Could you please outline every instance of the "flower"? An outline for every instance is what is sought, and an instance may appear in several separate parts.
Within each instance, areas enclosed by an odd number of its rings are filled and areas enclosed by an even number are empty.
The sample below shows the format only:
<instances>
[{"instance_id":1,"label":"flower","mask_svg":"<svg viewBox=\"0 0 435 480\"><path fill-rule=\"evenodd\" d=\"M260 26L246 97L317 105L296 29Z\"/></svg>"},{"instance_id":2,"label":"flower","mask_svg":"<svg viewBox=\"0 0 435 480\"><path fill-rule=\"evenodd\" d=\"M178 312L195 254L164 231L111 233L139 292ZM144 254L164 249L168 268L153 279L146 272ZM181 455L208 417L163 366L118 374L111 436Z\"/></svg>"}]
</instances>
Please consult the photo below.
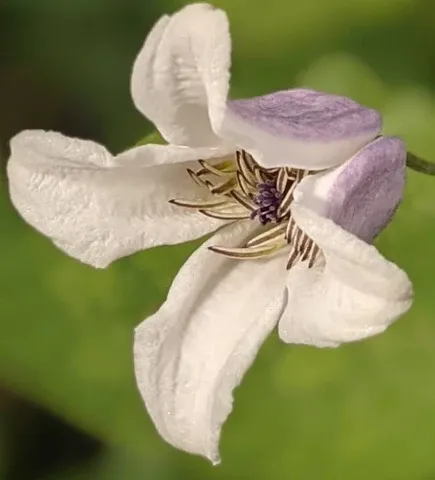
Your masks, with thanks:
<instances>
[{"instance_id":1,"label":"flower","mask_svg":"<svg viewBox=\"0 0 435 480\"><path fill-rule=\"evenodd\" d=\"M176 277L162 307L135 330L134 359L137 382L150 416L163 438L176 447L218 461L219 430L232 409L232 393L255 358L259 347L276 325L283 342L330 347L378 334L411 307L413 287L404 272L381 256L371 242L390 221L402 197L405 181L406 148L399 138L380 136L380 114L347 98L304 89L287 90L251 99L228 101L231 44L226 13L205 4L191 4L172 16L163 16L149 34L135 62L131 81L132 97L137 108L153 122L169 144L139 146L114 156L95 142L68 138L54 132L26 131L12 139L8 170L11 200L24 219L71 256L96 267L105 267L116 259L156 245L180 243L216 232L189 258Z\"/></svg>"}]
</instances>

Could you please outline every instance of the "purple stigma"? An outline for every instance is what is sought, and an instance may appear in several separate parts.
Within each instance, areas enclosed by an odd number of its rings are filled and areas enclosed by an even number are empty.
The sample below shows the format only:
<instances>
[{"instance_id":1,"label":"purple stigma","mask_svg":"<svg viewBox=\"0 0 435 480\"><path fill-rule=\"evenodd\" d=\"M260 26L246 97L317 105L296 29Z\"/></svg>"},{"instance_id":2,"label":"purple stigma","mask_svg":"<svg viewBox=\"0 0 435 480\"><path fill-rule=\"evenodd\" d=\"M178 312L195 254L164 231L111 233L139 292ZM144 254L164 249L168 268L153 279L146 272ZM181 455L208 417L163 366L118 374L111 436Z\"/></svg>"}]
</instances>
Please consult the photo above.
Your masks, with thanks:
<instances>
[{"instance_id":1,"label":"purple stigma","mask_svg":"<svg viewBox=\"0 0 435 480\"><path fill-rule=\"evenodd\" d=\"M253 203L259 207L251 213L250 219L254 219L258 217L258 219L262 225L272 222L277 222L278 220L277 212L280 205L281 193L276 188L276 181L271 181L259 184L258 185L258 194L253 197Z\"/></svg>"}]
</instances>

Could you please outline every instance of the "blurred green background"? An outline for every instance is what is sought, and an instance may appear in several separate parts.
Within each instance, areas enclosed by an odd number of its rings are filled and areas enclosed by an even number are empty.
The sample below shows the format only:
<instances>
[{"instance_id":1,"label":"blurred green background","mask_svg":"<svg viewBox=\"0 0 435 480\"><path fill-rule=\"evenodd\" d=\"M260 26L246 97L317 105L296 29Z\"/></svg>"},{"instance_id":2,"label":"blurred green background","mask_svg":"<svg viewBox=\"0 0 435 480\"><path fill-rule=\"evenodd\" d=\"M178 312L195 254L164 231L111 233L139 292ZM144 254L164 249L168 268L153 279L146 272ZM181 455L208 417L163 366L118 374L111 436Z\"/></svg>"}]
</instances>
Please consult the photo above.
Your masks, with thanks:
<instances>
[{"instance_id":1,"label":"blurred green background","mask_svg":"<svg viewBox=\"0 0 435 480\"><path fill-rule=\"evenodd\" d=\"M143 480L323 479L426 480L435 478L435 179L410 172L405 199L394 222L377 242L381 252L407 270L415 286L415 303L411 312L385 334L369 341L332 350L285 346L274 336L269 339L236 395L235 410L225 426L222 441L223 465L214 468L202 459L175 451L159 438L143 408L134 384L131 355L132 328L160 305L174 275L194 245L158 249L123 259L104 271L96 271L63 255L22 221L9 204L6 177L1 175L0 197L0 478L7 480ZM403 136L413 152L435 160L435 1L427 0L217 0L213 3L226 9L231 21L234 42L232 96L248 96L303 85L347 95L383 112L386 132ZM153 22L164 12L171 12L187 2L171 0L0 0L0 147L3 167L8 157L8 138L23 128L43 128L100 141L116 152L131 145L153 129L134 109L128 92L131 64Z\"/></svg>"}]
</instances>

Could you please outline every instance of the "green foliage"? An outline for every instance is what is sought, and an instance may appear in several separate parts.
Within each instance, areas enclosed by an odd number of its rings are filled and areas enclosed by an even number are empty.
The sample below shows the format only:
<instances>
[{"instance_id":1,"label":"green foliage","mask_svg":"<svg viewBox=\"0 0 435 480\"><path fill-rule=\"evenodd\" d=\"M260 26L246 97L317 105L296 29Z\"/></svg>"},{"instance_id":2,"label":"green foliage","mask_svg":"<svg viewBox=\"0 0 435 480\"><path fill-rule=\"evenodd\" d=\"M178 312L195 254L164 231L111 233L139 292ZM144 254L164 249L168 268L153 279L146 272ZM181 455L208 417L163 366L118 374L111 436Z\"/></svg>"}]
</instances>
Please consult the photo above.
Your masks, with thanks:
<instances>
[{"instance_id":1,"label":"green foliage","mask_svg":"<svg viewBox=\"0 0 435 480\"><path fill-rule=\"evenodd\" d=\"M177 452L163 443L152 427L136 390L132 369L131 348L133 327L159 306L176 272L195 245L159 248L124 259L104 271L96 271L65 256L20 219L8 201L6 187L0 189L0 317L3 323L0 338L0 381L7 387L39 403L108 444L107 453L87 467L49 477L53 479L132 480L141 478L162 479L307 479L416 480L435 477L435 461L433 456L435 385L432 380L435 367L434 279L435 263L435 179L410 172L404 204L378 244L382 252L408 272L415 285L415 303L411 312L383 335L369 341L332 350L283 346L274 335L269 340L236 395L235 410L224 430L222 444L223 464L215 469L202 460ZM282 0L263 2L218 0L214 3L229 10L234 37L233 96L248 96L294 85L304 85L347 95L383 111L386 133L403 136L412 152L435 160L435 44L432 31L435 8L430 2L414 0L306 0L302 2ZM39 27L34 26L29 37L37 55L51 57L50 72L64 72L64 83L77 84L76 95L96 101L88 107L96 119L104 112L103 135L112 146L133 143L131 132L147 131L147 123L133 114L126 94L133 42L147 31L137 21L138 10L122 13L136 25L133 33L124 26L128 41L113 54L110 49L121 37L112 32L111 43L93 43L89 30L86 39L92 46L85 62L78 59L74 71L50 33L39 39L38 34L50 21L55 32L61 27L52 18L73 14L75 26L84 18L90 19L89 2L65 2L65 9L45 1L37 8L29 2L21 2L22 8L44 20ZM123 78L124 92L107 106L110 88L104 81L105 63L113 64L114 80ZM92 15L105 11L111 31L116 29L117 16L100 0ZM69 60L87 47L79 34L68 49ZM157 7L163 12L182 6L184 1L166 0ZM154 11L143 20L148 27L159 12Z\"/></svg>"},{"instance_id":2,"label":"green foliage","mask_svg":"<svg viewBox=\"0 0 435 480\"><path fill-rule=\"evenodd\" d=\"M138 141L136 145L144 145L149 143L160 144L164 144L166 143L158 131L149 134L139 141Z\"/></svg>"}]
</instances>

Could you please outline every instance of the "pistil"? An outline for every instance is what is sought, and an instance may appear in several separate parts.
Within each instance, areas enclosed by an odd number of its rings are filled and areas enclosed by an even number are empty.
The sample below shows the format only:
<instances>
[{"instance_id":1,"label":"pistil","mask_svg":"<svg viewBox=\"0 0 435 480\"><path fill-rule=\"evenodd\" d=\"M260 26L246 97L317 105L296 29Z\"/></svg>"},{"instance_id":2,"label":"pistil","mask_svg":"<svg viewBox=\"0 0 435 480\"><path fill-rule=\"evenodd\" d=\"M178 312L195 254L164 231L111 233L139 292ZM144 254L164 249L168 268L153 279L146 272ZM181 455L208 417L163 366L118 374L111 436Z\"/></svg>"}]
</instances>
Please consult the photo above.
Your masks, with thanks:
<instances>
[{"instance_id":1,"label":"pistil","mask_svg":"<svg viewBox=\"0 0 435 480\"><path fill-rule=\"evenodd\" d=\"M278 214L278 210L280 205L280 201L282 197L282 193L277 190L276 185L276 181L269 181L264 183L259 183L257 186L257 193L252 199L255 205L258 206L251 214L250 218L253 219L258 218L259 222L263 225L273 222L276 223L279 221Z\"/></svg>"}]
</instances>

